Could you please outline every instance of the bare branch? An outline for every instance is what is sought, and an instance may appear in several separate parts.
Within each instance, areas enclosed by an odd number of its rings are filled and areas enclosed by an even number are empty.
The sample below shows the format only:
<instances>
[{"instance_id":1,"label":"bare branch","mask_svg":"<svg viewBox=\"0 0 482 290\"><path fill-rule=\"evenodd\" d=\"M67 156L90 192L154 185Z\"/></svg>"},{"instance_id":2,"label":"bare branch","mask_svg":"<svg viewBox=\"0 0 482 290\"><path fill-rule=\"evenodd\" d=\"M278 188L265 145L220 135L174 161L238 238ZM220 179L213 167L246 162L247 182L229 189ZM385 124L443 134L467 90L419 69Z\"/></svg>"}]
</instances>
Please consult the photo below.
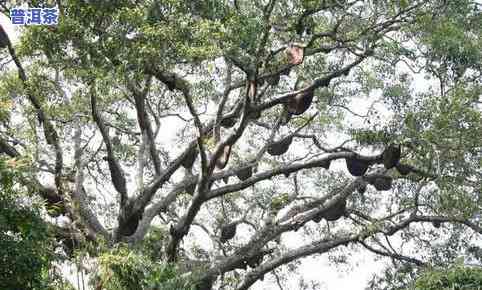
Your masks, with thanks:
<instances>
[{"instance_id":1,"label":"bare branch","mask_svg":"<svg viewBox=\"0 0 482 290\"><path fill-rule=\"evenodd\" d=\"M370 246L365 242L363 241L359 241L360 244L368 250L378 255L389 257L393 259L394 259L407 262L412 263L418 266L423 266L426 264L425 263L417 259L398 254L399 253L394 253L377 249L374 248Z\"/></svg>"},{"instance_id":2,"label":"bare branch","mask_svg":"<svg viewBox=\"0 0 482 290\"><path fill-rule=\"evenodd\" d=\"M145 89L143 91L139 91L130 79L127 81L129 89L133 92L137 115L138 123L140 128L142 132L146 134L149 142L148 148L154 165L154 169L157 175L159 175L161 171L161 166L159 157L157 153L154 135L152 127L146 108L146 97L149 91L150 84L152 79L149 77L146 83Z\"/></svg>"},{"instance_id":3,"label":"bare branch","mask_svg":"<svg viewBox=\"0 0 482 290\"><path fill-rule=\"evenodd\" d=\"M75 186L72 195L73 199L77 202L79 206L78 208L80 217L85 221L91 231L96 234L101 234L106 240L110 240L110 236L106 229L102 226L93 212L90 208L88 197L85 193L83 186L84 175L83 173L82 150L80 146L81 140L81 131L80 122L79 120L76 122L77 126L75 134L73 138L74 144L74 156L76 172L75 182Z\"/></svg>"},{"instance_id":4,"label":"bare branch","mask_svg":"<svg viewBox=\"0 0 482 290\"><path fill-rule=\"evenodd\" d=\"M128 197L127 195L126 180L122 169L114 154L110 138L107 129L99 112L97 106L97 102L95 89L93 86L90 94L92 114L93 118L97 125L100 131L106 146L107 154L107 161L109 166L111 177L112 182L116 191L121 195L120 204L122 209L125 209Z\"/></svg>"},{"instance_id":5,"label":"bare branch","mask_svg":"<svg viewBox=\"0 0 482 290\"><path fill-rule=\"evenodd\" d=\"M246 96L243 106L241 120L238 128L225 141L221 142L217 145L211 158L208 164L204 164L208 161L201 155L201 160L202 164L201 171L196 191L186 214L176 226L171 228L171 234L172 238L168 246L168 256L171 261L175 259L176 250L179 242L188 232L191 224L199 211L202 205L206 200L206 194L209 189L209 179L215 167L217 162L226 146L232 146L242 135L248 123L248 117L250 105L248 96ZM190 102L189 92L186 88L183 93L192 115L197 120L200 137L198 137L198 145L202 155L203 154L202 139L203 130L194 108Z\"/></svg>"},{"instance_id":6,"label":"bare branch","mask_svg":"<svg viewBox=\"0 0 482 290\"><path fill-rule=\"evenodd\" d=\"M46 140L47 144L54 146L55 154L55 181L57 189L61 195L63 191L62 180L63 159L62 148L61 148L58 134L41 105L40 100L31 92L33 91L30 86L28 78L22 65L18 57L17 56L12 44L7 36L7 44L9 52L17 68L19 76L22 82L26 89L28 99L35 109L36 110L37 118L40 124L43 125L44 132L44 136Z\"/></svg>"}]
</instances>

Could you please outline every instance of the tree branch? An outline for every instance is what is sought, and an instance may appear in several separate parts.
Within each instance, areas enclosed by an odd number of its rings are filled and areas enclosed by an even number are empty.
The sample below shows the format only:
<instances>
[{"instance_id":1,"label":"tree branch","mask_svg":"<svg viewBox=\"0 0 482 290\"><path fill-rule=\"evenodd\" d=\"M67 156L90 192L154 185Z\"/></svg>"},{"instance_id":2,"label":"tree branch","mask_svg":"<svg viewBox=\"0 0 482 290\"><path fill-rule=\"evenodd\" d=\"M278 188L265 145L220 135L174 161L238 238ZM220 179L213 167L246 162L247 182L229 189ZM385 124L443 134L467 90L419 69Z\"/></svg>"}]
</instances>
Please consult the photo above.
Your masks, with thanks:
<instances>
[{"instance_id":1,"label":"tree branch","mask_svg":"<svg viewBox=\"0 0 482 290\"><path fill-rule=\"evenodd\" d=\"M62 150L57 132L44 111L40 102L38 98L32 94L28 78L22 65L10 41L7 36L7 44L9 52L17 68L19 76L26 90L27 96L30 102L36 110L37 118L40 124L43 125L44 132L44 136L46 140L47 144L54 146L55 154L55 181L58 192L61 194L63 193L62 179L63 157Z\"/></svg>"},{"instance_id":2,"label":"tree branch","mask_svg":"<svg viewBox=\"0 0 482 290\"><path fill-rule=\"evenodd\" d=\"M97 106L97 102L95 89L92 85L92 90L90 94L92 114L93 118L97 125L100 131L104 141L106 145L107 155L107 161L109 166L111 177L112 182L116 190L120 195L120 205L122 210L125 210L128 198L127 194L126 181L123 170L122 169L113 152L112 146L107 129L99 112Z\"/></svg>"},{"instance_id":3,"label":"tree branch","mask_svg":"<svg viewBox=\"0 0 482 290\"><path fill-rule=\"evenodd\" d=\"M83 173L82 150L80 146L81 138L81 133L80 120L77 120L76 125L77 126L75 134L73 138L74 144L74 157L76 172L75 182L75 186L72 195L73 199L77 202L79 206L78 208L80 216L94 234L100 233L106 240L110 240L110 235L106 230L101 224L91 209L90 210L89 200L84 190L83 185L84 176Z\"/></svg>"},{"instance_id":4,"label":"tree branch","mask_svg":"<svg viewBox=\"0 0 482 290\"><path fill-rule=\"evenodd\" d=\"M159 157L157 153L154 135L152 127L146 108L146 97L149 91L149 89L151 80L150 77L147 81L145 89L142 92L138 90L131 80L128 80L127 82L129 89L133 92L138 122L141 132L146 134L149 142L148 144L149 150L152 160L154 164L154 169L157 176L161 173L161 165Z\"/></svg>"},{"instance_id":5,"label":"tree branch","mask_svg":"<svg viewBox=\"0 0 482 290\"><path fill-rule=\"evenodd\" d=\"M393 259L407 262L412 263L418 266L423 266L426 264L422 261L414 258L401 255L397 253L393 253L373 248L373 247L369 246L366 242L362 241L358 241L362 246L371 252L372 252L378 255L389 257Z\"/></svg>"}]
</instances>

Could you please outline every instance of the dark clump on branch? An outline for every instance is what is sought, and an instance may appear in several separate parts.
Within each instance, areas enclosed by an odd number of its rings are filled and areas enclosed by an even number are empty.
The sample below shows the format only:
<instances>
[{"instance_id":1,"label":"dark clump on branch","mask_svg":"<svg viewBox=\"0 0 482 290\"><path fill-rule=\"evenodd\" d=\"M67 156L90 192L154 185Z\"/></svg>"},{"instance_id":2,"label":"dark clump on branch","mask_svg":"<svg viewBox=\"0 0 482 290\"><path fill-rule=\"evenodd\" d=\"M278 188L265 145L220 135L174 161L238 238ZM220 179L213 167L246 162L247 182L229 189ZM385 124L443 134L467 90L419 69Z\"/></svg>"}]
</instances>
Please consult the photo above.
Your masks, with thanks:
<instances>
[{"instance_id":1,"label":"dark clump on branch","mask_svg":"<svg viewBox=\"0 0 482 290\"><path fill-rule=\"evenodd\" d=\"M236 175L241 181L243 181L251 177L253 172L252 171L252 167L250 166L245 168L244 168L239 171Z\"/></svg>"},{"instance_id":2,"label":"dark clump on branch","mask_svg":"<svg viewBox=\"0 0 482 290\"><path fill-rule=\"evenodd\" d=\"M365 174L369 166L368 162L362 160L355 157L356 158L347 158L345 159L347 168L351 175L356 176L361 176Z\"/></svg>"},{"instance_id":3,"label":"dark clump on branch","mask_svg":"<svg viewBox=\"0 0 482 290\"><path fill-rule=\"evenodd\" d=\"M1 25L0 26L0 49L8 47L10 41L7 34Z\"/></svg>"},{"instance_id":4,"label":"dark clump on branch","mask_svg":"<svg viewBox=\"0 0 482 290\"><path fill-rule=\"evenodd\" d=\"M382 155L383 155L383 163L386 169L390 169L396 166L398 163L400 159L401 153L400 145L397 146L393 145L389 145L384 151Z\"/></svg>"},{"instance_id":5,"label":"dark clump on branch","mask_svg":"<svg viewBox=\"0 0 482 290\"><path fill-rule=\"evenodd\" d=\"M295 115L299 115L304 113L310 106L312 102L314 94L313 90L309 90L306 92L298 93L298 94L288 99L287 104L287 109L290 114Z\"/></svg>"},{"instance_id":6,"label":"dark clump on branch","mask_svg":"<svg viewBox=\"0 0 482 290\"><path fill-rule=\"evenodd\" d=\"M187 155L181 163L184 168L188 169L192 168L193 165L196 159L198 153L196 148L194 148L190 150Z\"/></svg>"},{"instance_id":7,"label":"dark clump on branch","mask_svg":"<svg viewBox=\"0 0 482 290\"><path fill-rule=\"evenodd\" d=\"M324 218L329 221L333 221L337 220L346 214L346 200L342 199L331 207L326 210L324 214Z\"/></svg>"},{"instance_id":8,"label":"dark clump on branch","mask_svg":"<svg viewBox=\"0 0 482 290\"><path fill-rule=\"evenodd\" d=\"M72 258L74 254L76 248L78 248L81 244L83 239L81 234L82 230L78 231L72 231L72 229L55 226L52 226L48 228L52 232L55 239L59 243L58 245L62 247L67 257ZM88 249L86 250L90 253L93 252ZM88 236L87 239L91 240Z\"/></svg>"},{"instance_id":9,"label":"dark clump on branch","mask_svg":"<svg viewBox=\"0 0 482 290\"><path fill-rule=\"evenodd\" d=\"M222 178L223 181L226 185L229 181L229 178L231 177L228 176L226 176Z\"/></svg>"},{"instance_id":10,"label":"dark clump on branch","mask_svg":"<svg viewBox=\"0 0 482 290\"><path fill-rule=\"evenodd\" d=\"M292 136L288 136L290 137L285 137L285 138L279 141L273 143L269 146L267 151L269 155L276 156L281 155L287 152L292 142L293 138Z\"/></svg>"},{"instance_id":11,"label":"dark clump on branch","mask_svg":"<svg viewBox=\"0 0 482 290\"><path fill-rule=\"evenodd\" d=\"M318 223L323 219L324 215L324 213L323 212L319 212L321 213L317 213L313 218L313 222L314 220L317 224Z\"/></svg>"},{"instance_id":12,"label":"dark clump on branch","mask_svg":"<svg viewBox=\"0 0 482 290\"><path fill-rule=\"evenodd\" d=\"M397 171L402 175L406 175L410 173L412 170L411 166L404 164L400 163L399 162L396 166Z\"/></svg>"},{"instance_id":13,"label":"dark clump on branch","mask_svg":"<svg viewBox=\"0 0 482 290\"><path fill-rule=\"evenodd\" d=\"M328 170L329 169L331 164L331 160L328 160L324 161L324 162L320 164L320 167L324 168Z\"/></svg>"},{"instance_id":14,"label":"dark clump on branch","mask_svg":"<svg viewBox=\"0 0 482 290\"><path fill-rule=\"evenodd\" d=\"M320 222L323 218L327 220L328 221L335 221L346 215L346 200L342 199L329 208L321 212L314 216L313 221L318 222L316 223Z\"/></svg>"},{"instance_id":15,"label":"dark clump on branch","mask_svg":"<svg viewBox=\"0 0 482 290\"><path fill-rule=\"evenodd\" d=\"M440 228L441 226L441 222L439 221L433 221L432 224L435 228Z\"/></svg>"},{"instance_id":16,"label":"dark clump on branch","mask_svg":"<svg viewBox=\"0 0 482 290\"><path fill-rule=\"evenodd\" d=\"M67 257L73 257L74 252L75 242L73 239L69 238L64 238L66 239L62 239L61 242L62 247Z\"/></svg>"},{"instance_id":17,"label":"dark clump on branch","mask_svg":"<svg viewBox=\"0 0 482 290\"><path fill-rule=\"evenodd\" d=\"M360 184L357 188L358 193L363 194L365 193L367 188L367 184L363 182L363 183Z\"/></svg>"},{"instance_id":18,"label":"dark clump on branch","mask_svg":"<svg viewBox=\"0 0 482 290\"><path fill-rule=\"evenodd\" d=\"M231 117L229 118L225 118L221 120L220 125L224 128L229 128L233 127L236 123L237 122L237 118L235 117Z\"/></svg>"},{"instance_id":19,"label":"dark clump on branch","mask_svg":"<svg viewBox=\"0 0 482 290\"><path fill-rule=\"evenodd\" d=\"M250 266L251 268L255 268L261 264L263 260L263 254L258 254L254 256L249 258L246 260L246 264Z\"/></svg>"},{"instance_id":20,"label":"dark clump on branch","mask_svg":"<svg viewBox=\"0 0 482 290\"><path fill-rule=\"evenodd\" d=\"M216 164L216 166L220 169L224 169L227 164L228 163L231 151L231 145L226 145L225 147L224 145L223 151L220 157L217 159Z\"/></svg>"},{"instance_id":21,"label":"dark clump on branch","mask_svg":"<svg viewBox=\"0 0 482 290\"><path fill-rule=\"evenodd\" d=\"M236 233L237 223L235 222L233 222L226 225L222 226L221 231L221 237L220 239L221 243L224 243L229 240L233 238L235 238L234 237Z\"/></svg>"},{"instance_id":22,"label":"dark clump on branch","mask_svg":"<svg viewBox=\"0 0 482 290\"><path fill-rule=\"evenodd\" d=\"M176 80L175 75L166 75L162 81L167 86L170 91L173 91L176 87Z\"/></svg>"},{"instance_id":23,"label":"dark clump on branch","mask_svg":"<svg viewBox=\"0 0 482 290\"><path fill-rule=\"evenodd\" d=\"M125 220L121 220L119 228L119 234L123 236L130 236L134 234L137 229L139 222L142 217L142 213L135 213L130 216L126 219Z\"/></svg>"},{"instance_id":24,"label":"dark clump on branch","mask_svg":"<svg viewBox=\"0 0 482 290\"><path fill-rule=\"evenodd\" d=\"M393 180L391 177L387 176L379 176L375 178L374 178L371 183L377 190L382 191L390 190L392 188L392 184Z\"/></svg>"}]
</instances>

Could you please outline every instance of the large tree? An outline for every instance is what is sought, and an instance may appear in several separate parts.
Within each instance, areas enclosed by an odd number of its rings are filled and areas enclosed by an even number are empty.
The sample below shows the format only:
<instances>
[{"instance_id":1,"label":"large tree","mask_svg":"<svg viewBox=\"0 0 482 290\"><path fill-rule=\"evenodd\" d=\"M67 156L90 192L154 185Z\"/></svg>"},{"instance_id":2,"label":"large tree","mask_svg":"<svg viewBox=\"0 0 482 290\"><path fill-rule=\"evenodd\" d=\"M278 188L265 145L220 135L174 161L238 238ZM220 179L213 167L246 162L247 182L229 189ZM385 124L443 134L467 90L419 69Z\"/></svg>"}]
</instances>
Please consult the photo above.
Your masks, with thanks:
<instances>
[{"instance_id":1,"label":"large tree","mask_svg":"<svg viewBox=\"0 0 482 290\"><path fill-rule=\"evenodd\" d=\"M449 263L459 256L475 257L481 240L482 139L481 96L482 7L474 1L414 1L270 0L235 1L125 0L113 1L61 0L55 1L25 1L32 7L57 5L61 14L58 26L29 26L22 30L20 42L14 45L0 30L2 73L0 77L0 154L28 166L17 179L17 184L43 198L49 223L63 215L70 223L52 226L69 256L74 248L87 249L94 260L106 246L125 244L132 251L147 241L158 246L149 256L153 261L178 265L177 271L195 273L196 289L247 289L271 273L280 287L287 281L286 273L295 271L300 258L329 253L342 259L348 252L364 250L392 259L398 266L413 269L429 264ZM295 247L286 244L295 231L303 243ZM9 15L10 4L0 4L2 13Z\"/></svg>"}]
</instances>

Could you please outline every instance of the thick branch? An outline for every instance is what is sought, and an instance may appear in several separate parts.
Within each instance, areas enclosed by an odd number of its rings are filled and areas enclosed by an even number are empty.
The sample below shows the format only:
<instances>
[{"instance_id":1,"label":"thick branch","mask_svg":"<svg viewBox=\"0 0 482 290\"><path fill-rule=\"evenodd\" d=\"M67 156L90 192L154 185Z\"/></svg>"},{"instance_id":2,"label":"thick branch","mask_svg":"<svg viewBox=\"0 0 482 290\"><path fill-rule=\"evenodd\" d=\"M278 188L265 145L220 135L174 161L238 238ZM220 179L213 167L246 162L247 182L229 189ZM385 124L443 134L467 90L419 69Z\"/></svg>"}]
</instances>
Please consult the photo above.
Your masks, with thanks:
<instances>
[{"instance_id":1,"label":"thick branch","mask_svg":"<svg viewBox=\"0 0 482 290\"><path fill-rule=\"evenodd\" d=\"M365 242L363 241L359 241L359 242L363 247L372 252L378 255L383 256L389 257L393 259L402 261L412 263L418 266L423 266L426 264L422 261L411 257L409 257L395 253L385 251L373 248Z\"/></svg>"},{"instance_id":2,"label":"thick branch","mask_svg":"<svg viewBox=\"0 0 482 290\"><path fill-rule=\"evenodd\" d=\"M74 136L74 156L76 172L75 183L75 187L72 196L74 200L78 203L78 207L80 216L87 225L92 232L97 234L98 233L102 234L108 241L110 236L106 230L101 224L93 212L90 208L89 200L84 190L83 186L83 182L84 178L83 171L82 150L80 146L81 138L81 132L80 123L78 120L76 132Z\"/></svg>"},{"instance_id":3,"label":"thick branch","mask_svg":"<svg viewBox=\"0 0 482 290\"><path fill-rule=\"evenodd\" d=\"M255 107L254 110L260 112L264 110L268 109L276 105L285 103L289 98L301 93L309 92L317 88L323 87L327 87L333 79L339 77L348 73L351 69L359 64L371 54L370 51L359 57L355 61L348 65L323 77L317 78L309 85L301 89L284 94L272 100L270 100Z\"/></svg>"},{"instance_id":4,"label":"thick branch","mask_svg":"<svg viewBox=\"0 0 482 290\"><path fill-rule=\"evenodd\" d=\"M62 149L60 145L58 134L57 132L44 111L38 98L32 94L30 87L28 78L22 65L19 59L16 54L14 49L11 43L7 37L7 43L9 52L17 68L19 76L26 89L28 99L35 109L36 110L37 118L40 124L43 125L44 133L47 144L54 146L55 152L55 181L57 189L61 195L63 191L61 179L63 164L63 158Z\"/></svg>"},{"instance_id":5,"label":"thick branch","mask_svg":"<svg viewBox=\"0 0 482 290\"><path fill-rule=\"evenodd\" d=\"M243 113L239 127L227 139L216 146L214 153L207 165L203 164L202 165L201 175L198 184L197 189L186 214L176 226L170 229L172 238L168 246L168 255L170 260L174 260L177 246L181 239L188 233L190 226L202 205L206 200L206 194L209 189L209 180L215 167L217 162L226 146L232 146L242 135L248 123L249 97L246 96L243 107ZM190 102L189 94L189 90L184 90L183 93L188 104L191 113L200 124L199 119L194 116L195 112L194 108ZM199 124L198 129L201 135L198 139L199 150L203 153L202 142L202 128ZM203 157L201 159L202 164L206 162Z\"/></svg>"},{"instance_id":6,"label":"thick branch","mask_svg":"<svg viewBox=\"0 0 482 290\"><path fill-rule=\"evenodd\" d=\"M146 89L142 92L137 89L135 85L128 81L128 85L134 96L138 122L141 131L147 135L149 143L149 151L154 164L154 169L157 175L161 174L161 165L159 157L157 153L155 141L151 123L148 116L146 108L146 97L148 92L149 84L146 85Z\"/></svg>"},{"instance_id":7,"label":"thick branch","mask_svg":"<svg viewBox=\"0 0 482 290\"><path fill-rule=\"evenodd\" d=\"M334 240L325 240L313 242L313 243L288 252L260 265L260 266L255 269L247 274L243 282L236 290L247 290L258 280L265 274L275 269L280 266L291 262L303 257L306 257L313 254L320 254L328 252L329 250L342 245L346 245L359 239L359 235L354 235Z\"/></svg>"},{"instance_id":8,"label":"thick branch","mask_svg":"<svg viewBox=\"0 0 482 290\"><path fill-rule=\"evenodd\" d=\"M287 175L294 172L304 169L316 168L321 167L325 167L327 163L333 160L340 159L348 158L352 157L357 156L357 158L371 162L379 162L379 156L363 156L357 155L352 152L337 152L324 157L307 162L299 162L295 163L285 166L269 170L259 173L244 181L236 184L228 185L218 188L209 192L207 199L211 199L225 194L231 192L239 191L248 187L263 180L269 179L274 176L284 174L282 175Z\"/></svg>"},{"instance_id":9,"label":"thick branch","mask_svg":"<svg viewBox=\"0 0 482 290\"><path fill-rule=\"evenodd\" d=\"M122 209L124 209L126 205L128 196L127 195L126 180L122 169L119 163L115 157L110 139L108 133L108 131L100 114L97 107L97 101L94 88L92 88L91 97L92 116L98 127L100 131L104 141L106 145L107 155L107 161L109 166L111 177L112 182L116 191L120 194L121 198L120 203Z\"/></svg>"}]
</instances>

